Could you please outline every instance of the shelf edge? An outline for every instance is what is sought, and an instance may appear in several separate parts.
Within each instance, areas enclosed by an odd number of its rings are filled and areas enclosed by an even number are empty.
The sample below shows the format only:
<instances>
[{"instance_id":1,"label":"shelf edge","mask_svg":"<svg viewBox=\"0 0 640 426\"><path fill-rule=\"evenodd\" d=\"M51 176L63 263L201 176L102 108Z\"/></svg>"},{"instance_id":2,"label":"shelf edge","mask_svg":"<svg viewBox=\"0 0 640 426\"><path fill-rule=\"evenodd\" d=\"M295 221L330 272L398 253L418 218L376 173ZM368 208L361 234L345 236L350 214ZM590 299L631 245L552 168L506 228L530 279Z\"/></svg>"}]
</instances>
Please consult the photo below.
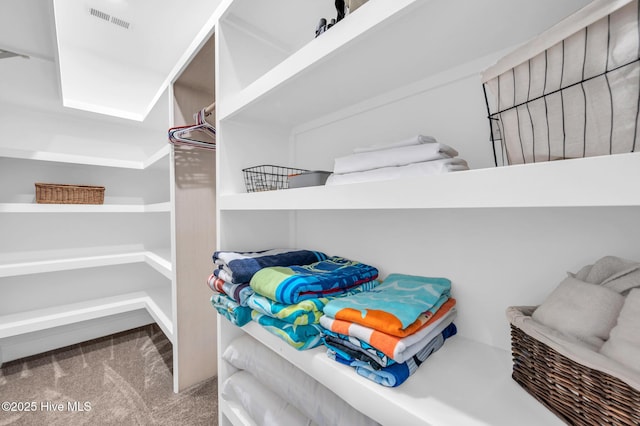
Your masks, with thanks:
<instances>
[{"instance_id":1,"label":"shelf edge","mask_svg":"<svg viewBox=\"0 0 640 426\"><path fill-rule=\"evenodd\" d=\"M75 154L60 153L41 151L34 151L5 147L0 147L0 157L19 159L66 163L94 166L99 166L130 169L138 169L140 170L144 168L144 162L140 161L113 159Z\"/></svg>"},{"instance_id":2,"label":"shelf edge","mask_svg":"<svg viewBox=\"0 0 640 426\"><path fill-rule=\"evenodd\" d=\"M369 15L383 16L378 20L371 19L364 13L366 9L359 10L358 14L351 17L351 25L342 27L340 36L312 40L306 45L288 57L283 61L238 92L229 96L225 101L226 107L218 110L219 120L227 119L240 112L244 107L257 101L288 80L293 79L311 66L322 62L323 58L340 50L354 40L374 28L379 24L391 18L416 2L415 0L396 0L392 2L378 2L374 5L379 9L370 11Z\"/></svg>"},{"instance_id":3,"label":"shelf edge","mask_svg":"<svg viewBox=\"0 0 640 426\"><path fill-rule=\"evenodd\" d=\"M25 313L8 315L0 317L0 339L37 331L49 329L93 319L107 317L144 308L157 322L169 339L173 342L173 326L167 314L163 312L147 291L137 292L60 306L31 311ZM29 313L36 316L28 318Z\"/></svg>"},{"instance_id":4,"label":"shelf edge","mask_svg":"<svg viewBox=\"0 0 640 426\"><path fill-rule=\"evenodd\" d=\"M220 211L251 210L301 210L388 209L488 208L585 207L640 207L640 196L635 183L640 181L640 152L549 162L470 170L410 179L360 183L345 185L321 186L252 193L224 194L219 195Z\"/></svg>"},{"instance_id":5,"label":"shelf edge","mask_svg":"<svg viewBox=\"0 0 640 426\"><path fill-rule=\"evenodd\" d=\"M9 263L11 264L0 265L0 278L5 277L28 275L33 274L55 272L80 269L137 263L146 263L151 267L166 277L171 279L172 273L172 266L170 261L161 257L157 254L149 251L139 251L135 252L102 255L81 257L66 258L50 260Z\"/></svg>"}]
</instances>

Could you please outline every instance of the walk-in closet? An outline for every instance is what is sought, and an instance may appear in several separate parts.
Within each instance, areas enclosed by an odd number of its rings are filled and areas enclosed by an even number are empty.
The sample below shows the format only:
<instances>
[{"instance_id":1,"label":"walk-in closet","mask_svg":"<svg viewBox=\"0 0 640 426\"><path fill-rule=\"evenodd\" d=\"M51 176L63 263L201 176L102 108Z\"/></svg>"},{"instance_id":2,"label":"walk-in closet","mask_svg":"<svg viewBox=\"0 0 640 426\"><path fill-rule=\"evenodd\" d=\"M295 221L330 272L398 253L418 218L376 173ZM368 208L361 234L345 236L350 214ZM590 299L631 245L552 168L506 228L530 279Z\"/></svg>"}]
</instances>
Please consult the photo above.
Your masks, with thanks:
<instances>
[{"instance_id":1,"label":"walk-in closet","mask_svg":"<svg viewBox=\"0 0 640 426\"><path fill-rule=\"evenodd\" d=\"M15 20L7 20L0 5L0 362L0 400L12 401L40 365L51 366L55 384L42 387L54 402L66 401L55 385L64 378L71 352L85 369L91 360L108 371L87 375L113 388L103 401L119 401L125 419L145 423L240 425L530 426L572 424L640 425L640 244L640 8L638 0L243 0L159 2L142 14L142 3L106 0L83 1L82 10L68 0L11 0ZM108 49L86 61L90 38L74 41L73 31L91 26L112 37ZM86 400L93 412L50 418L51 423L116 418L109 405ZM98 191L97 200L63 198L67 184ZM119 43L149 47L111 67ZM29 424L29 414L0 412L0 424ZM163 31L153 32L144 15L163 22ZM123 84L100 85L112 70Z\"/></svg>"}]
</instances>

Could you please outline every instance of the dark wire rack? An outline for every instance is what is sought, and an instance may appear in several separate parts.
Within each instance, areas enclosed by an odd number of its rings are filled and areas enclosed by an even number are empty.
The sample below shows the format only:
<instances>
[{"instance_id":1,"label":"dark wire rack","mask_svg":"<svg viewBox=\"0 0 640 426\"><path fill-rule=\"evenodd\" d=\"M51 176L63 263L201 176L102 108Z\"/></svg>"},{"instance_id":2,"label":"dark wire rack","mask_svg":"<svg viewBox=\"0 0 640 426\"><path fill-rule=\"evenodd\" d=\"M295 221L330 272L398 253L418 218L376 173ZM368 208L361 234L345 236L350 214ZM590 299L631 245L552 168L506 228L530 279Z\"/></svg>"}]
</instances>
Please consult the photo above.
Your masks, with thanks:
<instances>
[{"instance_id":1,"label":"dark wire rack","mask_svg":"<svg viewBox=\"0 0 640 426\"><path fill-rule=\"evenodd\" d=\"M309 170L273 165L261 165L242 169L247 192L256 192L286 189L289 187L289 177L310 171Z\"/></svg>"},{"instance_id":2,"label":"dark wire rack","mask_svg":"<svg viewBox=\"0 0 640 426\"><path fill-rule=\"evenodd\" d=\"M637 0L587 26L522 63L483 83L483 88L490 127L490 137L496 166L632 152L638 150L640 106L640 11Z\"/></svg>"}]
</instances>

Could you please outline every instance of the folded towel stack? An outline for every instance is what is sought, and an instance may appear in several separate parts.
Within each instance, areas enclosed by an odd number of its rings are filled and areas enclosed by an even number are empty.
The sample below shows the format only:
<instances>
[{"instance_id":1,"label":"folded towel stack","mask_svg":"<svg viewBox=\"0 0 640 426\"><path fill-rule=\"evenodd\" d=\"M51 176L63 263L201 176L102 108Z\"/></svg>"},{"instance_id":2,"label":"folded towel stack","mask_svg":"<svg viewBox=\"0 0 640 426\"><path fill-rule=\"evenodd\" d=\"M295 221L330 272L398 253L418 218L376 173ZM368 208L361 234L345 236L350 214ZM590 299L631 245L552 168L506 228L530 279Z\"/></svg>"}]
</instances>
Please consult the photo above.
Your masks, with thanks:
<instances>
[{"instance_id":1,"label":"folded towel stack","mask_svg":"<svg viewBox=\"0 0 640 426\"><path fill-rule=\"evenodd\" d=\"M468 170L468 165L464 159L457 158L458 152L450 146L437 142L434 137L418 135L410 138L369 147L355 148L352 154L334 159L334 172L328 179L325 185L332 185L417 177L463 170Z\"/></svg>"},{"instance_id":2,"label":"folded towel stack","mask_svg":"<svg viewBox=\"0 0 640 426\"><path fill-rule=\"evenodd\" d=\"M320 324L323 328L323 342L328 349L327 354L334 360L354 367L357 373L384 386L395 387L401 384L434 352L439 349L447 338L455 335L457 330L453 322L456 315L455 300L450 295L451 282L445 278L434 278L397 274L391 274L373 290L332 300L325 305L324 314L320 319Z\"/></svg>"},{"instance_id":3,"label":"folded towel stack","mask_svg":"<svg viewBox=\"0 0 640 426\"><path fill-rule=\"evenodd\" d=\"M214 292L210 300L215 309L233 324L241 327L253 320L298 350L313 348L321 344L321 329L319 322L324 306L332 299L370 290L379 284L376 280L378 273L376 268L359 262L339 257L330 257L319 251L291 249L272 249L254 252L216 251L212 257L216 268L206 282Z\"/></svg>"},{"instance_id":4,"label":"folded towel stack","mask_svg":"<svg viewBox=\"0 0 640 426\"><path fill-rule=\"evenodd\" d=\"M290 249L271 249L254 252L216 251L213 255L213 262L216 268L208 278L207 283L214 292L211 302L215 309L235 325L242 326L251 320L251 309L247 304L248 299L254 293L249 283L254 274L264 267L275 266L306 265L327 258L325 254L317 251Z\"/></svg>"},{"instance_id":5,"label":"folded towel stack","mask_svg":"<svg viewBox=\"0 0 640 426\"><path fill-rule=\"evenodd\" d=\"M269 267L261 269L253 275L250 285L254 293L247 300L248 306L252 309L251 314L252 319L296 349L303 350L315 347L321 344L321 329L319 322L324 307L331 300L367 291L377 286L378 270L372 266L340 257L333 256L308 265L294 265L287 267Z\"/></svg>"},{"instance_id":6,"label":"folded towel stack","mask_svg":"<svg viewBox=\"0 0 640 426\"><path fill-rule=\"evenodd\" d=\"M235 325L242 326L253 320L297 350L305 350L324 344L330 357L336 361L353 367L358 374L384 386L395 387L404 383L430 355L441 347L446 339L456 334L456 300L450 296L451 282L445 278L433 278L400 274L390 274L382 284L378 281L378 268L356 261L309 250L276 249L259 252L215 252L214 259L217 268L207 282L214 294L210 300L217 311ZM292 262L302 263L285 265Z\"/></svg>"}]
</instances>

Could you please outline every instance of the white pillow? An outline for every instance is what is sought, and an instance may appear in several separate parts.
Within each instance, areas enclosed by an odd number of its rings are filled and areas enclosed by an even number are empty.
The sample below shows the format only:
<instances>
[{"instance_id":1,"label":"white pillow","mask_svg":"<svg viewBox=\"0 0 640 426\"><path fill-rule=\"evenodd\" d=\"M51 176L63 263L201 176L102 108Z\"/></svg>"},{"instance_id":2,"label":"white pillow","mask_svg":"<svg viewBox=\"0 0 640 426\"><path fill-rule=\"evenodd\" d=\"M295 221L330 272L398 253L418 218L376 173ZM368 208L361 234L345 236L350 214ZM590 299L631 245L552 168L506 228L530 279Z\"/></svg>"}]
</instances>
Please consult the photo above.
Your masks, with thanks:
<instances>
[{"instance_id":1,"label":"white pillow","mask_svg":"<svg viewBox=\"0 0 640 426\"><path fill-rule=\"evenodd\" d=\"M296 408L278 396L265 386L249 373L245 371L238 371L226 380L223 384L221 389L221 393L224 399L237 401L245 410L258 426L276 426L291 425L310 426L314 425L311 420L307 418Z\"/></svg>"},{"instance_id":2,"label":"white pillow","mask_svg":"<svg viewBox=\"0 0 640 426\"><path fill-rule=\"evenodd\" d=\"M640 373L640 289L632 289L627 296L618 318L617 323L611 331L609 339L604 343L600 350L602 354Z\"/></svg>"},{"instance_id":3,"label":"white pillow","mask_svg":"<svg viewBox=\"0 0 640 426\"><path fill-rule=\"evenodd\" d=\"M617 292L602 286L585 282L570 276L561 282L558 286L532 314L534 320L553 329L585 341L593 346L594 350L598 350L609 337L609 333L615 325L625 298Z\"/></svg>"},{"instance_id":4,"label":"white pillow","mask_svg":"<svg viewBox=\"0 0 640 426\"><path fill-rule=\"evenodd\" d=\"M345 425L354 426L378 425L374 421L352 407L326 387L319 383L289 362L248 335L244 335L231 342L224 352L222 358L238 369L248 371L257 379L283 399L296 407L307 417L322 426L334 425L339 426Z\"/></svg>"}]
</instances>

